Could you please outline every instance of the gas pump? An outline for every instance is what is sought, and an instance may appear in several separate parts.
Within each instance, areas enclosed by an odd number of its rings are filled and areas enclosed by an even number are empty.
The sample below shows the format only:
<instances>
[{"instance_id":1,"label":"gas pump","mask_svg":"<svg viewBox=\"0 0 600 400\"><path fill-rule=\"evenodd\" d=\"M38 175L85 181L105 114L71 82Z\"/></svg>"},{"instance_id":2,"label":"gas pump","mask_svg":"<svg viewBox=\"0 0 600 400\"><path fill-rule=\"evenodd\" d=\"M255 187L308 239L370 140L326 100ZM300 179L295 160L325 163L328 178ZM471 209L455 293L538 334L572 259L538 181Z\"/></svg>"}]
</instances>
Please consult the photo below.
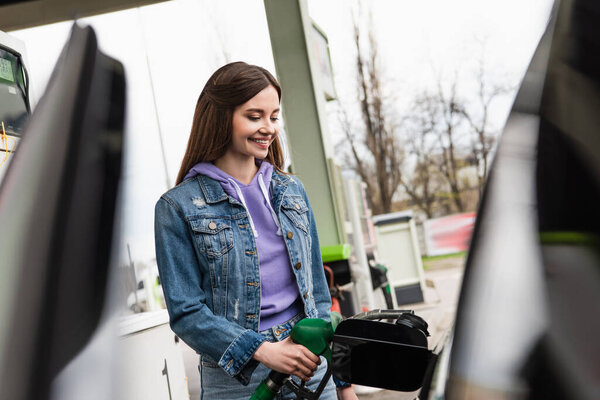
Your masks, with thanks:
<instances>
[{"instance_id":1,"label":"gas pump","mask_svg":"<svg viewBox=\"0 0 600 400\"><path fill-rule=\"evenodd\" d=\"M25 50L23 42L5 33L0 31L0 183L2 180L5 172L18 144L31 111L30 106L28 77L23 55Z\"/></svg>"}]
</instances>

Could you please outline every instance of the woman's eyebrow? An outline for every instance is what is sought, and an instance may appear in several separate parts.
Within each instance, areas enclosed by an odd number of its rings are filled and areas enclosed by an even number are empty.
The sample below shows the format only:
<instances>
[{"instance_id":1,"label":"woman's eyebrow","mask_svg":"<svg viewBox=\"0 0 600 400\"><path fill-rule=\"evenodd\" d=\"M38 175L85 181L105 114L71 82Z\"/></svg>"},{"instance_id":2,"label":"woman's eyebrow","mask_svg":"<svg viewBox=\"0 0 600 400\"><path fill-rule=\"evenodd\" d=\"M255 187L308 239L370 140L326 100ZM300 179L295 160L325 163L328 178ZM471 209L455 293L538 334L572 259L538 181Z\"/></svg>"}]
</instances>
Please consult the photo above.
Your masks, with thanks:
<instances>
[{"instance_id":1,"label":"woman's eyebrow","mask_svg":"<svg viewBox=\"0 0 600 400\"><path fill-rule=\"evenodd\" d=\"M245 110L247 112L256 112L262 114L264 113L264 110L259 108L250 108ZM281 110L278 108L276 109L275 109L271 112L274 113L278 112Z\"/></svg>"}]
</instances>

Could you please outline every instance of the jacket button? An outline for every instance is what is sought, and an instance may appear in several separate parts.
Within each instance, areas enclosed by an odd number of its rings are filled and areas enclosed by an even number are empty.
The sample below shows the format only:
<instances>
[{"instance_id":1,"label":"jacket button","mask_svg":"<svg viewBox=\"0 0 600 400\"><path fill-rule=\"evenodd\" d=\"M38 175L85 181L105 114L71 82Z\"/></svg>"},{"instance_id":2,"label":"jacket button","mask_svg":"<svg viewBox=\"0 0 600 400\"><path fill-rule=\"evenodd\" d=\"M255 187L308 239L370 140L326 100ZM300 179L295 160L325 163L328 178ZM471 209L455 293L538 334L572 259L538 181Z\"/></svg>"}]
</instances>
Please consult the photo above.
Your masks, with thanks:
<instances>
[{"instance_id":1,"label":"jacket button","mask_svg":"<svg viewBox=\"0 0 600 400\"><path fill-rule=\"evenodd\" d=\"M211 221L208 226L211 230L212 230L216 229L217 226L216 225L213 221Z\"/></svg>"},{"instance_id":2,"label":"jacket button","mask_svg":"<svg viewBox=\"0 0 600 400\"><path fill-rule=\"evenodd\" d=\"M295 266L296 270L299 270L301 267L301 262L297 262Z\"/></svg>"},{"instance_id":3,"label":"jacket button","mask_svg":"<svg viewBox=\"0 0 600 400\"><path fill-rule=\"evenodd\" d=\"M309 292L308 294L308 292L304 292L304 299L307 299L308 297Z\"/></svg>"},{"instance_id":4,"label":"jacket button","mask_svg":"<svg viewBox=\"0 0 600 400\"><path fill-rule=\"evenodd\" d=\"M293 237L293 233L290 231L287 232L287 237L288 239L292 239Z\"/></svg>"},{"instance_id":5,"label":"jacket button","mask_svg":"<svg viewBox=\"0 0 600 400\"><path fill-rule=\"evenodd\" d=\"M300 206L296 203L294 203L295 208L298 210L300 209Z\"/></svg>"}]
</instances>

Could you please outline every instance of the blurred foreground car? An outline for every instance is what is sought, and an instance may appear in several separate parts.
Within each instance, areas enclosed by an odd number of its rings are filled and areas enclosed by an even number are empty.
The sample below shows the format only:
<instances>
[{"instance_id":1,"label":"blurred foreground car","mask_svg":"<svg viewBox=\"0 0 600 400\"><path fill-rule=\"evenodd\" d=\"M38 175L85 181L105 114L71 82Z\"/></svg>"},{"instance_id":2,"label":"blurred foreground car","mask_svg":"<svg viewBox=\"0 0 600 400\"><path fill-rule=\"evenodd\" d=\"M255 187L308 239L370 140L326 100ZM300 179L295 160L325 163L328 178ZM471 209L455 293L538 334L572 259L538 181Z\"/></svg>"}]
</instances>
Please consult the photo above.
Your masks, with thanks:
<instances>
[{"instance_id":1,"label":"blurred foreground car","mask_svg":"<svg viewBox=\"0 0 600 400\"><path fill-rule=\"evenodd\" d=\"M466 266L452 343L443 352L429 398L472 399L600 399L600 183L600 3L594 0L563 0L555 3L551 19L524 78L506 125L480 207Z\"/></svg>"},{"instance_id":2,"label":"blurred foreground car","mask_svg":"<svg viewBox=\"0 0 600 400\"><path fill-rule=\"evenodd\" d=\"M29 122L22 140L0 187L0 224L2 231L0 252L0 399L30 399L69 398L65 394L83 380L87 386L88 399L98 395L95 387L83 379L68 379L58 388L56 378L67 365L78 359L81 370L101 387L100 398L109 398L110 385L102 384L103 365L84 360L93 336L98 336L101 317L110 307L105 301L110 268L113 261L112 242L116 237L115 224L121 167L125 97L125 83L122 65L98 51L95 35L90 28L81 28L75 25L58 61L46 90Z\"/></svg>"}]
</instances>

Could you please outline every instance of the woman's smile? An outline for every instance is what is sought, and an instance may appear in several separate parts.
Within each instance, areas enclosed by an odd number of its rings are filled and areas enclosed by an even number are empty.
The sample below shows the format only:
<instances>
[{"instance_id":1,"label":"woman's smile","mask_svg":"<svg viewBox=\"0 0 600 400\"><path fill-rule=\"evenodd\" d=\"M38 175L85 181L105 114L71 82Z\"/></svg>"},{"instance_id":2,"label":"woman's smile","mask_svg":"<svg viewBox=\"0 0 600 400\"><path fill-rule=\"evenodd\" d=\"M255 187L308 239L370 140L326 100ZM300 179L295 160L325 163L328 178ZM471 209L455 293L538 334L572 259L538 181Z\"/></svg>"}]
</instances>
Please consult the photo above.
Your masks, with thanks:
<instances>
[{"instance_id":1,"label":"woman's smile","mask_svg":"<svg viewBox=\"0 0 600 400\"><path fill-rule=\"evenodd\" d=\"M269 146L271 141L270 139L269 139L250 138L249 137L249 141L253 142L261 148L264 149L268 149Z\"/></svg>"},{"instance_id":2,"label":"woman's smile","mask_svg":"<svg viewBox=\"0 0 600 400\"><path fill-rule=\"evenodd\" d=\"M245 103L239 106L234 109L231 143L224 157L229 157L240 160L243 159L251 159L253 164L254 159L263 159L267 156L269 147L279 132L279 124L278 117L280 109L279 104L279 97L276 89L272 86L268 86Z\"/></svg>"}]
</instances>

